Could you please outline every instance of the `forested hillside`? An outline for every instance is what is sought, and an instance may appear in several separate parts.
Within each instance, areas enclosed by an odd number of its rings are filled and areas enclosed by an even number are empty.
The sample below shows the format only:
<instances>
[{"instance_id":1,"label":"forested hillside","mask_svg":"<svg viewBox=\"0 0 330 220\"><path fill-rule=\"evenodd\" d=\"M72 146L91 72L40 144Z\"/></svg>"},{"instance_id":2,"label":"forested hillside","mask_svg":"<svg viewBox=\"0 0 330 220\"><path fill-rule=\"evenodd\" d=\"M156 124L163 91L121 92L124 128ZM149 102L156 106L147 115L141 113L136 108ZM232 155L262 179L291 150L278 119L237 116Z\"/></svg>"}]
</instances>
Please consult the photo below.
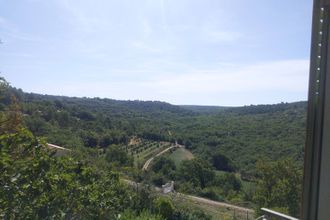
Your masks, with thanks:
<instances>
[{"instance_id":1,"label":"forested hillside","mask_svg":"<svg viewBox=\"0 0 330 220\"><path fill-rule=\"evenodd\" d=\"M162 102L142 101L123 101L95 98L81 98L31 94L12 88L11 90L22 104L25 124L36 136L45 136L49 142L69 148L106 148L112 144L121 145L127 145L130 139L135 136L154 141L178 141L196 154L212 163L212 156L215 152L219 152L232 160L236 169L248 178L254 175L256 160L268 158L272 160L282 159L288 157L292 158L300 165L302 164L305 135L306 102L284 103L273 105L263 105L239 107L229 107L177 106ZM1 102L6 105L8 97Z\"/></svg>"},{"instance_id":2,"label":"forested hillside","mask_svg":"<svg viewBox=\"0 0 330 220\"><path fill-rule=\"evenodd\" d=\"M255 164L258 159L267 159L275 160L282 159L287 157L292 158L301 166L303 161L303 152L305 137L306 102L298 102L285 104L252 106L229 108L215 115L200 115L184 122L180 124L177 130L178 138L182 138L187 146L191 146L192 149L207 158L212 158L213 153L218 151L230 158L241 172L248 177L254 172Z\"/></svg>"}]
</instances>

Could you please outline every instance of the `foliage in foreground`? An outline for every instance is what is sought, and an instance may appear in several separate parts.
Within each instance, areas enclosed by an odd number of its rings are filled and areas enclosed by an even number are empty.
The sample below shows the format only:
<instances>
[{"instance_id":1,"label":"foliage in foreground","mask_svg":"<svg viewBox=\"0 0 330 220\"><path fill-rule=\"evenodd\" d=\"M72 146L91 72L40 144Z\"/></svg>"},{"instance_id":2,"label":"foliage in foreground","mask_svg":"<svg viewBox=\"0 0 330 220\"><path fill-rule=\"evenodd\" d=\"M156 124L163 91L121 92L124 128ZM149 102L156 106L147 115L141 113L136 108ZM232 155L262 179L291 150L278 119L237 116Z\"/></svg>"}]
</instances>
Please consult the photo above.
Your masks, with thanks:
<instances>
[{"instance_id":1,"label":"foliage in foreground","mask_svg":"<svg viewBox=\"0 0 330 220\"><path fill-rule=\"evenodd\" d=\"M0 190L0 212L4 218L34 218L37 216L40 218L57 218L64 217L76 219L84 217L111 218L115 217L126 208L129 208L131 203L129 191L125 186L120 183L118 175L111 172L102 175L81 163L77 162L70 158L57 158L45 150L42 144L27 130L21 130L19 133L7 134L0 136L0 171L2 174L0 178L1 187Z\"/></svg>"},{"instance_id":2,"label":"foliage in foreground","mask_svg":"<svg viewBox=\"0 0 330 220\"><path fill-rule=\"evenodd\" d=\"M0 179L0 217L7 219L57 219L61 218L76 219L147 219L174 219L181 220L197 219L194 213L190 214L186 213L185 210L177 210L169 199L161 198L156 199L150 195L150 192L143 189L136 191L121 183L118 174L113 172L101 173L81 162L76 161L69 157L55 157L53 152L45 149L43 142L41 142L26 129L23 129L15 133L8 133L0 136L0 170L1 174Z\"/></svg>"},{"instance_id":3,"label":"foliage in foreground","mask_svg":"<svg viewBox=\"0 0 330 220\"><path fill-rule=\"evenodd\" d=\"M150 213L150 211L144 210L139 214L138 215L130 210L126 210L122 215L120 215L118 219L123 220L163 220L164 218L160 215Z\"/></svg>"},{"instance_id":4,"label":"foliage in foreground","mask_svg":"<svg viewBox=\"0 0 330 220\"><path fill-rule=\"evenodd\" d=\"M293 216L299 216L301 196L302 178L302 171L295 165L293 161L288 159L275 162L268 162L260 161L257 163L258 179L257 187L254 199L258 205L257 213L261 207L265 207L269 208L285 213L289 214Z\"/></svg>"}]
</instances>

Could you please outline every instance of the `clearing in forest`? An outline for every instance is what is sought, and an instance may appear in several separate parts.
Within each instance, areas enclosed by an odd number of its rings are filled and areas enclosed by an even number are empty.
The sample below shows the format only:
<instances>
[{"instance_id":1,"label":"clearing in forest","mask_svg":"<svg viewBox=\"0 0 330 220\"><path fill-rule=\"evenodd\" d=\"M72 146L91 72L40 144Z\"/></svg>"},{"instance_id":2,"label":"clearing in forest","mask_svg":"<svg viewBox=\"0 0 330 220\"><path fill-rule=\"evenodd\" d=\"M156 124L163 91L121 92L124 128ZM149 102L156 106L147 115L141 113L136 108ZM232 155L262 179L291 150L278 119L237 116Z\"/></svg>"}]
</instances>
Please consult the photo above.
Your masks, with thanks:
<instances>
[{"instance_id":1,"label":"clearing in forest","mask_svg":"<svg viewBox=\"0 0 330 220\"><path fill-rule=\"evenodd\" d=\"M193 154L188 150L184 148L177 148L171 155L170 153L170 157L175 163L177 167L183 160L189 160L194 158Z\"/></svg>"}]
</instances>

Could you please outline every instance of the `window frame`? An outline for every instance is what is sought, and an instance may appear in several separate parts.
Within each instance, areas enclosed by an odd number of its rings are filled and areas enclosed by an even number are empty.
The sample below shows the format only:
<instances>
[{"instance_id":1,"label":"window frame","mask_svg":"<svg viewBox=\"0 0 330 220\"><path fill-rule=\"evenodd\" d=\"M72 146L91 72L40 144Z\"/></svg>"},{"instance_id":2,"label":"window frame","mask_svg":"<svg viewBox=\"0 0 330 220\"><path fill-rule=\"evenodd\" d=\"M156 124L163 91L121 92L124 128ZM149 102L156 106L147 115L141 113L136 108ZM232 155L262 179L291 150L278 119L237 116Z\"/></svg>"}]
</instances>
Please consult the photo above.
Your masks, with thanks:
<instances>
[{"instance_id":1,"label":"window frame","mask_svg":"<svg viewBox=\"0 0 330 220\"><path fill-rule=\"evenodd\" d=\"M301 215L302 219L307 220L325 220L329 219L330 213L330 161L330 75L330 56L327 55L330 50L330 27L330 0L314 0L313 9L312 36L311 46L310 67L309 90L308 98L307 121L306 141L305 150L304 170L303 197Z\"/></svg>"}]
</instances>

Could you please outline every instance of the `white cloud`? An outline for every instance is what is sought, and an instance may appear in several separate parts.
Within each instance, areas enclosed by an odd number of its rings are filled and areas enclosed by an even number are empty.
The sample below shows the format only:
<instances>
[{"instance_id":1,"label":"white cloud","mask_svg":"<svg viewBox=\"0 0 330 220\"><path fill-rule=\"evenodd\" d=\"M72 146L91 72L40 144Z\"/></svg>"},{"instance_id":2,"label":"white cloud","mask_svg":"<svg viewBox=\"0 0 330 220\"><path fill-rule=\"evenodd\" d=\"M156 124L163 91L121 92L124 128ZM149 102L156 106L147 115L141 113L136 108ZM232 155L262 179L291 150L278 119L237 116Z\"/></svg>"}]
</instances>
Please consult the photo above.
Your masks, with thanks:
<instances>
[{"instance_id":1,"label":"white cloud","mask_svg":"<svg viewBox=\"0 0 330 220\"><path fill-rule=\"evenodd\" d=\"M152 33L153 32L152 28L147 19L143 19L142 22L142 26L143 34L145 38L149 37Z\"/></svg>"},{"instance_id":2,"label":"white cloud","mask_svg":"<svg viewBox=\"0 0 330 220\"><path fill-rule=\"evenodd\" d=\"M288 93L303 92L307 91L308 71L309 60L287 60L285 61L279 61L256 64L238 68L234 68L229 66L216 70L197 70L193 72L169 77L162 77L155 80L150 84L151 89L162 91L166 94L176 96L182 94L187 94L200 93L213 96L221 96L221 94L236 93L261 93L271 91L286 92Z\"/></svg>"},{"instance_id":3,"label":"white cloud","mask_svg":"<svg viewBox=\"0 0 330 220\"><path fill-rule=\"evenodd\" d=\"M224 27L224 25L217 24L217 22L210 23L210 21L207 22L209 23L204 24L204 25L201 30L202 33L205 41L216 43L222 43L235 42L240 39L242 35L240 32L231 30L227 28Z\"/></svg>"},{"instance_id":4,"label":"white cloud","mask_svg":"<svg viewBox=\"0 0 330 220\"><path fill-rule=\"evenodd\" d=\"M155 53L159 53L163 52L162 48L160 48L154 47L145 42L141 41L133 41L131 44L133 48L146 52Z\"/></svg>"},{"instance_id":5,"label":"white cloud","mask_svg":"<svg viewBox=\"0 0 330 220\"><path fill-rule=\"evenodd\" d=\"M2 17L0 17L0 25L2 25L6 23L5 19Z\"/></svg>"},{"instance_id":6,"label":"white cloud","mask_svg":"<svg viewBox=\"0 0 330 220\"><path fill-rule=\"evenodd\" d=\"M162 19L162 26L165 27L166 27L166 22L165 9L165 5L164 0L160 0L160 4Z\"/></svg>"},{"instance_id":7,"label":"white cloud","mask_svg":"<svg viewBox=\"0 0 330 220\"><path fill-rule=\"evenodd\" d=\"M205 35L206 41L210 41L215 43L228 42L235 42L240 38L241 34L237 32L230 31L212 30L205 30Z\"/></svg>"},{"instance_id":8,"label":"white cloud","mask_svg":"<svg viewBox=\"0 0 330 220\"><path fill-rule=\"evenodd\" d=\"M45 39L41 37L36 34L32 34L22 31L20 27L16 24L9 20L2 17L0 17L0 26L1 26L0 30L1 36L1 40L5 42L9 42L13 40L18 40L30 42L46 42L46 39Z\"/></svg>"},{"instance_id":9,"label":"white cloud","mask_svg":"<svg viewBox=\"0 0 330 220\"><path fill-rule=\"evenodd\" d=\"M284 101L297 101L306 99L308 82L308 60L285 60L281 61L262 63L238 68L228 67L216 70L195 70L194 72L182 74L168 73L159 74L144 80L131 79L117 80L92 80L88 82L64 83L61 87L62 95L84 96L95 97L105 97L118 99L160 100L169 102L174 104L237 105L259 104L274 103ZM51 94L58 94L58 87L45 84L35 92L47 91ZM142 70L137 72L128 72L125 74L144 74Z\"/></svg>"},{"instance_id":10,"label":"white cloud","mask_svg":"<svg viewBox=\"0 0 330 220\"><path fill-rule=\"evenodd\" d=\"M80 4L76 4L78 3L68 0L61 0L58 2L60 6L67 14L73 28L80 32L82 32L86 34L90 34L93 33L98 30L103 29L105 28L106 24L104 20L102 18L103 12L102 14L100 9L99 14L92 13L94 12L89 9L96 7L96 4L89 5L84 2L80 2Z\"/></svg>"}]
</instances>

